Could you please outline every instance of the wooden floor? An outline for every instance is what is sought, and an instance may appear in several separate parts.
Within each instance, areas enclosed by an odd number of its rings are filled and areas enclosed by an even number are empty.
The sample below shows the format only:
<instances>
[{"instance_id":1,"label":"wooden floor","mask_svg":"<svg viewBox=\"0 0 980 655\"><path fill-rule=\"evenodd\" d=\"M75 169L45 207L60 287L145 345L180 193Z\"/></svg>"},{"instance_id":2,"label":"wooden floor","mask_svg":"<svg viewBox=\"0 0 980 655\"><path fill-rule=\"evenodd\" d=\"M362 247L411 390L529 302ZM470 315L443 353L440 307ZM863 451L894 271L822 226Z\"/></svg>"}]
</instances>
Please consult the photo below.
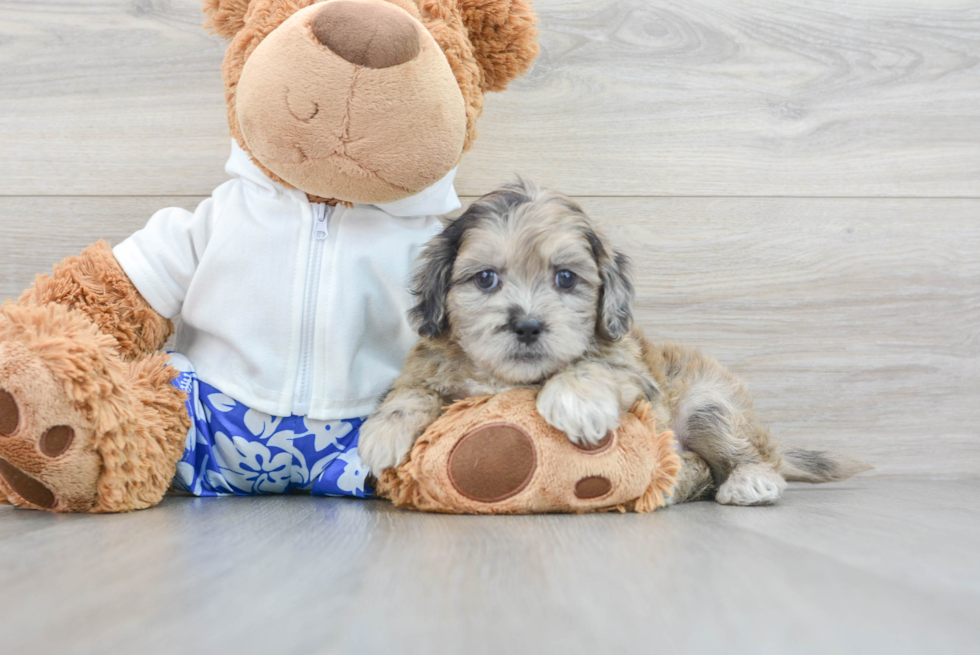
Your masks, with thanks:
<instances>
[{"instance_id":1,"label":"wooden floor","mask_svg":"<svg viewBox=\"0 0 980 655\"><path fill-rule=\"evenodd\" d=\"M649 515L466 517L418 514L397 510L383 502L297 496L209 499L170 497L159 508L122 516L58 516L0 507L0 618L4 653L418 653L726 653L977 653L980 634L980 480L861 479L829 486L792 486L778 507L728 508L709 502L674 507Z\"/></svg>"},{"instance_id":2,"label":"wooden floor","mask_svg":"<svg viewBox=\"0 0 980 655\"><path fill-rule=\"evenodd\" d=\"M777 507L738 509L703 503L644 516L457 518L404 513L377 502L302 498L199 500L170 497L161 508L128 516L58 517L0 508L0 652L171 652L180 649L256 652L820 652L977 652L980 576L980 234L980 4L972 0L745 0L537 0L543 53L529 75L488 100L475 147L462 161L457 188L469 200L518 172L579 198L636 260L639 322L650 335L702 345L748 381L774 434L789 444L846 450L875 464L876 471L835 487L794 487ZM50 265L101 237L118 243L165 205L194 206L222 181L229 146L219 68L225 44L202 30L199 0L0 0L0 301L14 297Z\"/></svg>"}]
</instances>

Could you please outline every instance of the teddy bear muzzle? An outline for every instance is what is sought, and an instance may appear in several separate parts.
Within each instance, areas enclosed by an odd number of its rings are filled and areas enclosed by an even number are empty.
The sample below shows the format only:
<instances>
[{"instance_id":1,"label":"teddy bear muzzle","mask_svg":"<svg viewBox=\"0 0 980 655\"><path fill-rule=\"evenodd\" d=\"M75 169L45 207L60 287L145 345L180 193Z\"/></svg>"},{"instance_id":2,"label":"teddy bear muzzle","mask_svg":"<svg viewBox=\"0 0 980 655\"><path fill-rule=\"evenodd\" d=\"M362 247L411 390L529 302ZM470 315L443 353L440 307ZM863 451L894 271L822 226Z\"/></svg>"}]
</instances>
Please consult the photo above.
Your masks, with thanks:
<instances>
[{"instance_id":1,"label":"teddy bear muzzle","mask_svg":"<svg viewBox=\"0 0 980 655\"><path fill-rule=\"evenodd\" d=\"M460 161L466 136L466 106L460 89L446 56L427 29L404 9L383 0L332 0L304 8L279 25L256 47L243 66L236 93L236 114L248 151L263 166L289 184L311 195L354 203L373 204L392 202L418 193L445 177Z\"/></svg>"}]
</instances>

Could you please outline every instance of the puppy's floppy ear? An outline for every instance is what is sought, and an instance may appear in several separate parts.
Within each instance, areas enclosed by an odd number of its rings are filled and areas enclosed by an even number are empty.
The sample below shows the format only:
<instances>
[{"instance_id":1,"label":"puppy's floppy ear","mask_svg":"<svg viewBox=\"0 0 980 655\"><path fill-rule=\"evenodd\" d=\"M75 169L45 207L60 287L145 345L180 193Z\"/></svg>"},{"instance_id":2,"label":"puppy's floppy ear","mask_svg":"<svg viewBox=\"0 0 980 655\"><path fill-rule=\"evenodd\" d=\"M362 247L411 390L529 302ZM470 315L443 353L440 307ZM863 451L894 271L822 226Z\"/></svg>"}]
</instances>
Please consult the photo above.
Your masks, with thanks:
<instances>
[{"instance_id":1,"label":"puppy's floppy ear","mask_svg":"<svg viewBox=\"0 0 980 655\"><path fill-rule=\"evenodd\" d=\"M418 302L409 312L409 317L413 327L420 336L434 338L439 336L449 327L449 318L446 305L447 295L451 286L453 268L464 234L476 222L475 205L456 219L450 222L442 232L427 243L420 256L417 264L413 282L413 294L418 298Z\"/></svg>"},{"instance_id":2,"label":"puppy's floppy ear","mask_svg":"<svg viewBox=\"0 0 980 655\"><path fill-rule=\"evenodd\" d=\"M607 247L594 232L589 232L587 236L597 263L602 284L600 295L597 328L602 336L614 341L623 337L631 327L635 294L630 272L630 259L620 251Z\"/></svg>"}]
</instances>

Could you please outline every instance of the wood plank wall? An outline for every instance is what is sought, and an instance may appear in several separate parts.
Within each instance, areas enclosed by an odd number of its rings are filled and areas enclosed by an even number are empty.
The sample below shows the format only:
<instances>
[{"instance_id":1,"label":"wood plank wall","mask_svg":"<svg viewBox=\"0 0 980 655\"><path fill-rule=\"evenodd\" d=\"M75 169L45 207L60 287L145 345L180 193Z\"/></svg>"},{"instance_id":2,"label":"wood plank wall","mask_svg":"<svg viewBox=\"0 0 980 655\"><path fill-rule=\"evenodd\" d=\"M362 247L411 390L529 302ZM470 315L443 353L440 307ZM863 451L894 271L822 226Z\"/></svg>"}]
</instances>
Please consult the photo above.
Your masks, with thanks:
<instances>
[{"instance_id":1,"label":"wood plank wall","mask_svg":"<svg viewBox=\"0 0 980 655\"><path fill-rule=\"evenodd\" d=\"M532 72L506 92L488 99L475 149L464 158L458 192L475 197L517 172L577 197L590 213L605 221L636 261L640 322L653 336L687 341L705 347L749 381L775 433L788 442L847 450L876 463L880 475L980 476L980 3L945 0L830 0L821 4L798 0L539 0L543 52ZM118 242L164 205L192 207L223 179L228 146L220 72L223 42L203 32L198 0L0 0L0 300L16 296L38 273L99 237Z\"/></svg>"}]
</instances>

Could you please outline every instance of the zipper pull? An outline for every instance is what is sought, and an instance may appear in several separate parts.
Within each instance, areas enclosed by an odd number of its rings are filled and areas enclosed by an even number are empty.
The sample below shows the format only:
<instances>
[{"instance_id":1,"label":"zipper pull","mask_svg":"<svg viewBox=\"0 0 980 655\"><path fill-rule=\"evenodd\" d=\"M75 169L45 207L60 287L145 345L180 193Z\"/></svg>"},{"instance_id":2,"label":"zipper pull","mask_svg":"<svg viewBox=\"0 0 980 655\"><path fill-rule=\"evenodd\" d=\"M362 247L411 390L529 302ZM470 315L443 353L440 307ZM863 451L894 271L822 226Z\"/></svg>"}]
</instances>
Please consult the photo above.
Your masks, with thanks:
<instances>
[{"instance_id":1,"label":"zipper pull","mask_svg":"<svg viewBox=\"0 0 980 655\"><path fill-rule=\"evenodd\" d=\"M324 203L317 203L314 205L315 209L314 238L318 240L323 240L327 238L328 234L328 222L327 220L329 215L328 211L330 208Z\"/></svg>"}]
</instances>

